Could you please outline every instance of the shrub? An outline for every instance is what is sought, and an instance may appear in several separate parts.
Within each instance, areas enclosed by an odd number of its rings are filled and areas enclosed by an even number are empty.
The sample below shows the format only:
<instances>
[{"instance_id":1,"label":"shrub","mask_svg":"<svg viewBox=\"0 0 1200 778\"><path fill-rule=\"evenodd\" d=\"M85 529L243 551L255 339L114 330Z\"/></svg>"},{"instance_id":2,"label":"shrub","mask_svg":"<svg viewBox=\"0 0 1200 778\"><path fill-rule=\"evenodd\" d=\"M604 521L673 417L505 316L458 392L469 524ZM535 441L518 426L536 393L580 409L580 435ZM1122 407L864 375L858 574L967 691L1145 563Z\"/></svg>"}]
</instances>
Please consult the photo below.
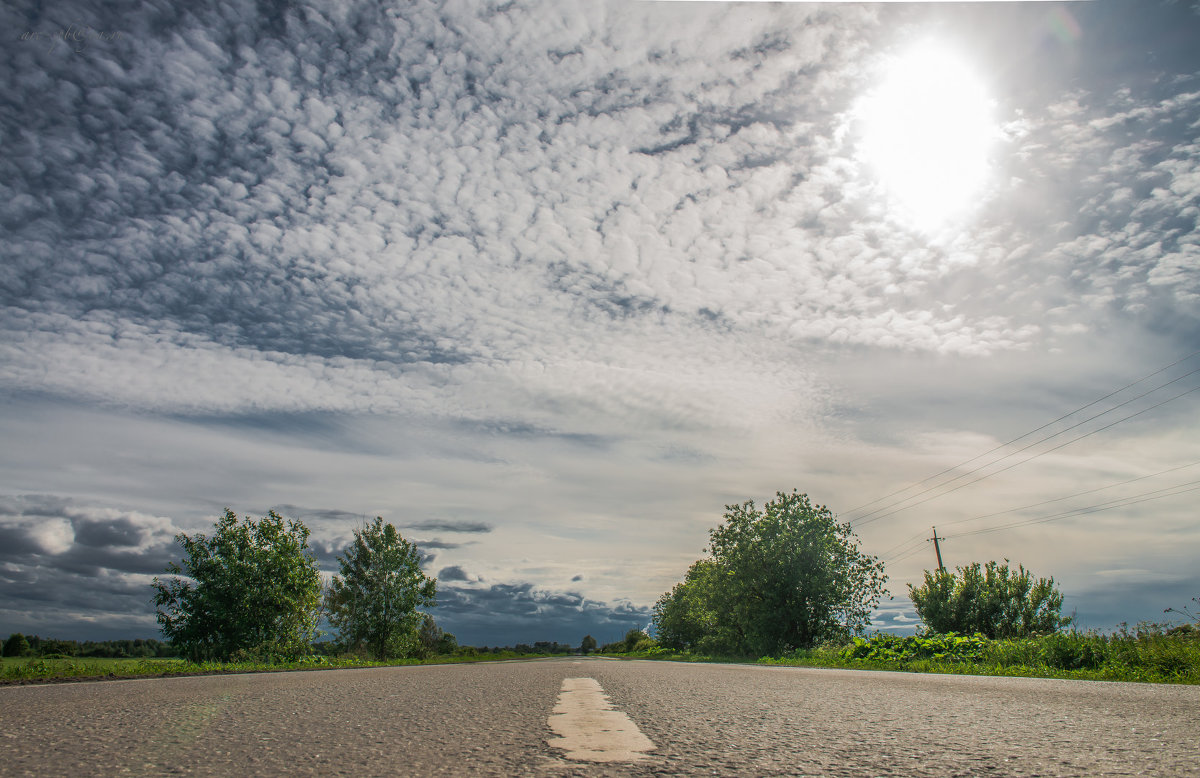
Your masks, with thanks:
<instances>
[{"instance_id":1,"label":"shrub","mask_svg":"<svg viewBox=\"0 0 1200 778\"><path fill-rule=\"evenodd\" d=\"M153 581L158 624L174 649L193 661L228 659L234 655L259 658L279 656L291 659L310 652L316 629L321 590L321 583L316 561L307 544L309 530L298 521L287 522L272 510L258 522L247 516L244 522L228 508L216 524L213 536L180 534L175 537L186 555L180 564L171 563L167 570L178 577Z\"/></svg>"},{"instance_id":2,"label":"shrub","mask_svg":"<svg viewBox=\"0 0 1200 778\"><path fill-rule=\"evenodd\" d=\"M1070 623L1070 619L1061 616L1062 596L1055 587L1053 578L1034 579L1031 573L1020 566L1013 572L1006 561L1002 566L994 561L982 566L978 563L958 568L955 573L926 571L922 586L909 585L909 595L919 616L930 630L940 633L958 632L968 634L978 633L990 638L1019 638L1055 632Z\"/></svg>"},{"instance_id":3,"label":"shrub","mask_svg":"<svg viewBox=\"0 0 1200 778\"><path fill-rule=\"evenodd\" d=\"M1066 670L1089 669L1096 669L1106 664L1109 655L1108 646L1110 642L1100 635L1073 632L1047 635L1037 640L1037 660L1047 666Z\"/></svg>"},{"instance_id":4,"label":"shrub","mask_svg":"<svg viewBox=\"0 0 1200 778\"><path fill-rule=\"evenodd\" d=\"M875 633L869 640L857 636L841 653L842 658L881 661L894 661L903 662L920 659L928 659L958 662L973 662L982 659L988 646L988 641L980 635L964 636L951 633L945 634L929 633L905 637L884 633Z\"/></svg>"}]
</instances>

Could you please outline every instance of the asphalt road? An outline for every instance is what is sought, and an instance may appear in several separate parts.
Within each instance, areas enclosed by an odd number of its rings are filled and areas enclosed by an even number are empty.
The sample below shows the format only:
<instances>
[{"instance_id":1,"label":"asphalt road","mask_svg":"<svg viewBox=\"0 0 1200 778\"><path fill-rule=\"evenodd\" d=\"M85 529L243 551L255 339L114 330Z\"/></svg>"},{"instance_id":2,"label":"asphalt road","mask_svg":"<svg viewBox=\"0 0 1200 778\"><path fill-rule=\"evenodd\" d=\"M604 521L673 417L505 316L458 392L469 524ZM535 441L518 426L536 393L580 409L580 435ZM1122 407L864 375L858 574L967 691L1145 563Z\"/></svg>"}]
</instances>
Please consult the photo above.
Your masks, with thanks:
<instances>
[{"instance_id":1,"label":"asphalt road","mask_svg":"<svg viewBox=\"0 0 1200 778\"><path fill-rule=\"evenodd\" d=\"M138 680L0 688L0 774L7 775L631 775L1200 775L1200 687L620 661L575 658L525 662ZM570 749L554 747L564 719L549 720L567 709L579 712L574 727L621 718L634 727L630 742L653 744L623 761L596 763L569 758ZM575 702L558 701L571 689Z\"/></svg>"}]
</instances>

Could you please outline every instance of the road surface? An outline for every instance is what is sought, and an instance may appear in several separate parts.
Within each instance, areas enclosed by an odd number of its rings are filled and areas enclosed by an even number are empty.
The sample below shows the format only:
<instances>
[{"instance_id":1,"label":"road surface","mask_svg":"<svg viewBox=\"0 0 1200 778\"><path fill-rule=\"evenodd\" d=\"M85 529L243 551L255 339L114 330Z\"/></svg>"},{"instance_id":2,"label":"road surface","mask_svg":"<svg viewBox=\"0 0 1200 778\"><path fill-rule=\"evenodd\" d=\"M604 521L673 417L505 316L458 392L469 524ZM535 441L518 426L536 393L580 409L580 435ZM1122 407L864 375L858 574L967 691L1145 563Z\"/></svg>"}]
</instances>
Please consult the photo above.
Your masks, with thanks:
<instances>
[{"instance_id":1,"label":"road surface","mask_svg":"<svg viewBox=\"0 0 1200 778\"><path fill-rule=\"evenodd\" d=\"M1015 775L1200 775L1200 687L1129 684L568 658L539 661L117 681L0 688L0 775L451 775L546 776L587 775Z\"/></svg>"}]
</instances>

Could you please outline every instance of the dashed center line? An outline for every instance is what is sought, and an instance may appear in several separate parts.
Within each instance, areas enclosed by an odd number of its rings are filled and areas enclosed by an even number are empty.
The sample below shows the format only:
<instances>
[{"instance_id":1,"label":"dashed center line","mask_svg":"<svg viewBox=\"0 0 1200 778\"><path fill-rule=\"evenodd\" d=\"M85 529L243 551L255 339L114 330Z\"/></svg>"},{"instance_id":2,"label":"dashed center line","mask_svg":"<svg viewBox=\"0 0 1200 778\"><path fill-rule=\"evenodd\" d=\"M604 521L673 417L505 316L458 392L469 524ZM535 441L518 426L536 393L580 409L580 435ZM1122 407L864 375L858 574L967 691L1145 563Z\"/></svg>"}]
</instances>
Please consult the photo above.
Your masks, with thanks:
<instances>
[{"instance_id":1,"label":"dashed center line","mask_svg":"<svg viewBox=\"0 0 1200 778\"><path fill-rule=\"evenodd\" d=\"M550 728L558 737L547 740L550 745L564 751L567 759L594 762L628 762L647 758L646 752L655 749L654 743L647 738L626 714L613 708L599 683L594 678L566 678L563 682L556 706L548 720Z\"/></svg>"}]
</instances>

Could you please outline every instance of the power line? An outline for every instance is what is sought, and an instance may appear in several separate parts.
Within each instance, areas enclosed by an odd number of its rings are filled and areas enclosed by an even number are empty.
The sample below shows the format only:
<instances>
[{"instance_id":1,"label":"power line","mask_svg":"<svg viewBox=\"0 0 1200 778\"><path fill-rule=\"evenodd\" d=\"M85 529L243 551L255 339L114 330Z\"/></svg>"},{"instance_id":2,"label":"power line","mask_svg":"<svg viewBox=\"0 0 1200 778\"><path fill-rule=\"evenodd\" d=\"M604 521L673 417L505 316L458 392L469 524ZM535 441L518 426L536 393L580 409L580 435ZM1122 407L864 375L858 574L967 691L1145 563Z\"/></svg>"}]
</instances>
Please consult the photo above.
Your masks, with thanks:
<instances>
[{"instance_id":1,"label":"power line","mask_svg":"<svg viewBox=\"0 0 1200 778\"><path fill-rule=\"evenodd\" d=\"M924 540L924 533L921 532L891 547L879 555L882 558L886 558L901 549L913 543Z\"/></svg>"},{"instance_id":2,"label":"power line","mask_svg":"<svg viewBox=\"0 0 1200 778\"><path fill-rule=\"evenodd\" d=\"M954 525L976 521L1025 510L1090 494L1137 482L1180 470L1200 465L1200 460L1191 463L1139 477L1093 489L1083 491L1062 497L1023 506L1008 509L980 516L943 522L944 525Z\"/></svg>"},{"instance_id":3,"label":"power line","mask_svg":"<svg viewBox=\"0 0 1200 778\"><path fill-rule=\"evenodd\" d=\"M921 485L1000 450L1027 437L1051 426L1116 395L1172 368L1200 354L1199 350L1190 354L1108 394L1038 427L994 448L915 483L849 510L845 513L852 513ZM873 511L859 517L860 519L878 511Z\"/></svg>"},{"instance_id":4,"label":"power line","mask_svg":"<svg viewBox=\"0 0 1200 778\"><path fill-rule=\"evenodd\" d=\"M913 556L925 550L925 545L921 543L906 551L890 559L885 560L885 561L893 564ZM941 540L945 540L945 538L941 538Z\"/></svg>"},{"instance_id":5,"label":"power line","mask_svg":"<svg viewBox=\"0 0 1200 778\"><path fill-rule=\"evenodd\" d=\"M860 519L859 526L888 517L900 512L924 503L979 482L980 481L1011 469L1032 460L1053 452L1073 443L1108 429L1118 424L1155 409L1195 391L1200 391L1200 385L1180 393L1160 402L1103 426L1031 456L995 471L983 475L977 478L921 500L885 513L867 518ZM1033 446L1046 441L1063 433L1059 432L1028 445L1001 458L973 470L967 472L955 478L905 499L879 510L884 510L945 486L955 481L998 463ZM1165 384L1151 391L1156 391L1170 384ZM1103 414L1099 414L1081 423L1092 420ZM1065 432L1080 425L1076 425L1061 432ZM1151 392L1147 392L1139 396L1140 398ZM1200 372L1199 368L1198 370L1192 372Z\"/></svg>"},{"instance_id":6,"label":"power line","mask_svg":"<svg viewBox=\"0 0 1200 778\"><path fill-rule=\"evenodd\" d=\"M1045 517L1036 518L993 527L959 533L948 537L957 538L987 534L1017 527L1041 523L1046 523L1076 516L1091 514L1165 498L1200 490L1200 481L1194 481L1126 498L1112 501ZM1159 494L1159 492L1171 492L1166 494Z\"/></svg>"},{"instance_id":7,"label":"power line","mask_svg":"<svg viewBox=\"0 0 1200 778\"><path fill-rule=\"evenodd\" d=\"M1200 479L1131 496L1046 516L1023 520L993 527L978 529L941 537L941 541L992 533L1018 527L1062 520L1068 518L1112 510L1155 500L1168 498L1200 490ZM885 561L894 563L913 556L925 547L918 542Z\"/></svg>"}]
</instances>

